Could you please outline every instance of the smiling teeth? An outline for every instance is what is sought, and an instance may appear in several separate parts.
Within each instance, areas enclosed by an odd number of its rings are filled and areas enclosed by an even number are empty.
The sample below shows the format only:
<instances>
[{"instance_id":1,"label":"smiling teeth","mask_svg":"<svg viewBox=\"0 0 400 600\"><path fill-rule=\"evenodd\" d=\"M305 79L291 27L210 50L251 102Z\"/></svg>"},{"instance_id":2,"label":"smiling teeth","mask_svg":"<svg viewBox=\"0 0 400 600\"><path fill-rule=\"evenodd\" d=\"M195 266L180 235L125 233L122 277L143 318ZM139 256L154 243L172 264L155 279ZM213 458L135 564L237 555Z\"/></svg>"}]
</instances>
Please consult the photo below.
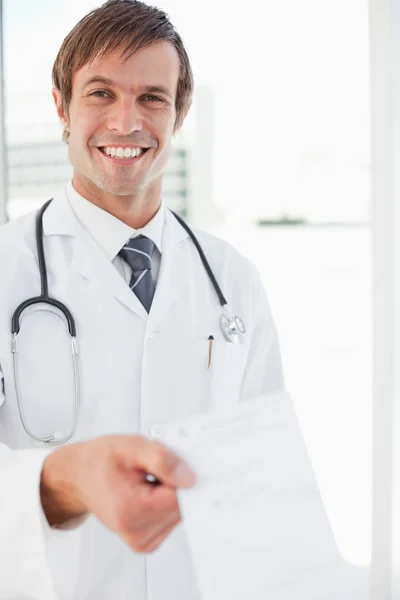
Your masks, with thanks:
<instances>
[{"instance_id":1,"label":"smiling teeth","mask_svg":"<svg viewBox=\"0 0 400 600\"><path fill-rule=\"evenodd\" d=\"M117 158L132 158L136 157L140 155L144 152L144 148L138 148L106 147L103 151L109 156Z\"/></svg>"}]
</instances>

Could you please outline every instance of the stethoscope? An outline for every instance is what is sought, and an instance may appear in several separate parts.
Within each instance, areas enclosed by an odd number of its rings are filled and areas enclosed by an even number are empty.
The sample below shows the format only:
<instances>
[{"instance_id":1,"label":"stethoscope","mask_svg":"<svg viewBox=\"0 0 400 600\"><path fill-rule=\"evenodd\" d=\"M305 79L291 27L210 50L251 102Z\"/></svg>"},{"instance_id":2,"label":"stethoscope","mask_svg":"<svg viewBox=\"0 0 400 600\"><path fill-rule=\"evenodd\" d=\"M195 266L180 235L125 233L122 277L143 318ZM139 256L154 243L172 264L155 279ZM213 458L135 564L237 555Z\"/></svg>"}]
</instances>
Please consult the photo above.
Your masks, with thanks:
<instances>
[{"instance_id":1,"label":"stethoscope","mask_svg":"<svg viewBox=\"0 0 400 600\"><path fill-rule=\"evenodd\" d=\"M43 214L53 199L49 199L41 208L36 215L35 229L41 287L41 295L24 300L14 312L12 319L12 350L15 385L18 408L21 421L24 429L29 436L37 441L55 445L59 445L67 442L75 435L80 411L80 396L78 362L78 349L76 337L76 326L73 316L67 307L59 301L49 296L47 271L43 239ZM24 411L19 378L18 344L17 340L20 329L20 318L23 311L29 307L38 303L52 306L59 310L61 314L56 315L61 318L65 317L71 342L71 346L74 378L74 415L72 427L68 435L64 436L59 431L48 437L42 437L37 435L29 428ZM228 342L238 344L245 333L245 325L239 317L231 317L228 308L227 302L217 282L213 272L197 239L187 224L175 212L171 211L180 224L187 232L196 247L203 265L213 286L224 311L220 318L221 331Z\"/></svg>"}]
</instances>

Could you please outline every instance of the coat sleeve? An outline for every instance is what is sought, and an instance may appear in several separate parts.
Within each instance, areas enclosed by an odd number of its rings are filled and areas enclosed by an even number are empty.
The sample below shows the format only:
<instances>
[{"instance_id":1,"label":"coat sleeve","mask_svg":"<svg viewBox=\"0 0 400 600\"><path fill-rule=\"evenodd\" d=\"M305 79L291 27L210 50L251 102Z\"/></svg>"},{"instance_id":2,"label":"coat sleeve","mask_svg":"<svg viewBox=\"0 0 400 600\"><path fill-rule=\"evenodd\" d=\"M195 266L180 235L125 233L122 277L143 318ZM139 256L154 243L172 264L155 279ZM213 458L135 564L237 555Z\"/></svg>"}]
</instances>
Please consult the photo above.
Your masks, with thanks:
<instances>
[{"instance_id":1,"label":"coat sleeve","mask_svg":"<svg viewBox=\"0 0 400 600\"><path fill-rule=\"evenodd\" d=\"M258 291L254 308L254 316L247 362L241 386L240 397L241 401L250 400L259 396L276 392L283 391L285 387L280 347L277 331L264 288L256 273Z\"/></svg>"},{"instance_id":2,"label":"coat sleeve","mask_svg":"<svg viewBox=\"0 0 400 600\"><path fill-rule=\"evenodd\" d=\"M44 515L40 500L40 479L44 462L51 450L44 449L12 450L0 442L0 600L57 600L46 555L46 541L51 530ZM1 406L4 402L3 379L0 369L0 419L1 417Z\"/></svg>"}]
</instances>

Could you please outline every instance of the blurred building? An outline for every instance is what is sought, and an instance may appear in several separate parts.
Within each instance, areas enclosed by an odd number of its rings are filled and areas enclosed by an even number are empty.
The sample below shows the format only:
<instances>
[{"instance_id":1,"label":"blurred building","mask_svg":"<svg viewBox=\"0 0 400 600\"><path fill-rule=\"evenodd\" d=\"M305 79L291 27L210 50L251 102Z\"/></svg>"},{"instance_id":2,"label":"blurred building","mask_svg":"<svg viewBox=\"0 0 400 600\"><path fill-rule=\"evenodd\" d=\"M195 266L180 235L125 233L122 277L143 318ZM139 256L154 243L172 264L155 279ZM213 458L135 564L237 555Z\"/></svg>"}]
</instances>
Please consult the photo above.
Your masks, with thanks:
<instances>
[{"instance_id":1,"label":"blurred building","mask_svg":"<svg viewBox=\"0 0 400 600\"><path fill-rule=\"evenodd\" d=\"M16 142L7 144L6 152L7 168L8 212L9 219L39 207L47 199L53 196L72 176L72 168L68 160L67 151L67 145L60 140L54 139L43 141L39 138L28 143ZM188 156L189 152L187 147L174 146L164 178L164 198L167 206L186 217L188 212Z\"/></svg>"}]
</instances>

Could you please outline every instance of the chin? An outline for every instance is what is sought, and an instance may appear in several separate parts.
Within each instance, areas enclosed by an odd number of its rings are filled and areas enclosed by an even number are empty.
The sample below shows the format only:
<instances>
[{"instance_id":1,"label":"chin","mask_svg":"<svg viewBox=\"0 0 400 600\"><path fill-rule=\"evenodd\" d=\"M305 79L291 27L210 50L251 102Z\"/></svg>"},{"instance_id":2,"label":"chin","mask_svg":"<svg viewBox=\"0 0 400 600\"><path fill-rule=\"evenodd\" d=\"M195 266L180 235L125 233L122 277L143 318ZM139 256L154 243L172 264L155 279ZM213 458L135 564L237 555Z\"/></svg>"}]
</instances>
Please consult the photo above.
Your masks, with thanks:
<instances>
[{"instance_id":1,"label":"chin","mask_svg":"<svg viewBox=\"0 0 400 600\"><path fill-rule=\"evenodd\" d=\"M142 188L139 184L131 182L123 181L108 181L100 178L100 181L95 182L98 187L108 194L118 196L125 196L134 195L140 192Z\"/></svg>"}]
</instances>

